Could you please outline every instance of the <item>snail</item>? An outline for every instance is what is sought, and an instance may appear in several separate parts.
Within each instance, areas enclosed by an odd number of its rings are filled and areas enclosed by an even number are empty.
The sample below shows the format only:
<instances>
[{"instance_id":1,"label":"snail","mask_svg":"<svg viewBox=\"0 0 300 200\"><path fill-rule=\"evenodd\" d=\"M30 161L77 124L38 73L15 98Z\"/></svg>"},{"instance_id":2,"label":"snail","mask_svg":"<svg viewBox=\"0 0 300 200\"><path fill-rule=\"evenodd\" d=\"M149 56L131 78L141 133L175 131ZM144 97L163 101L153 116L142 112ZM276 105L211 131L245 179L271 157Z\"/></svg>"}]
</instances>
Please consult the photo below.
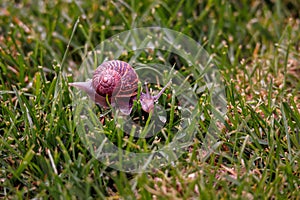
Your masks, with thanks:
<instances>
[{"instance_id":1,"label":"snail","mask_svg":"<svg viewBox=\"0 0 300 200\"><path fill-rule=\"evenodd\" d=\"M128 115L132 112L133 102L136 99L138 90L138 76L134 69L127 63L119 60L113 60L102 63L95 71L91 80L84 82L79 82L69 83L69 85L77 88L86 92L91 99L97 104L105 108L109 107L109 104L122 112L123 114ZM168 83L157 95L153 96L150 93L146 84L146 93L141 92L140 97L140 101L142 109L146 112L150 113L154 108L154 103L158 100L165 90L171 83L171 80ZM108 98L109 103L108 103L106 98Z\"/></svg>"}]
</instances>

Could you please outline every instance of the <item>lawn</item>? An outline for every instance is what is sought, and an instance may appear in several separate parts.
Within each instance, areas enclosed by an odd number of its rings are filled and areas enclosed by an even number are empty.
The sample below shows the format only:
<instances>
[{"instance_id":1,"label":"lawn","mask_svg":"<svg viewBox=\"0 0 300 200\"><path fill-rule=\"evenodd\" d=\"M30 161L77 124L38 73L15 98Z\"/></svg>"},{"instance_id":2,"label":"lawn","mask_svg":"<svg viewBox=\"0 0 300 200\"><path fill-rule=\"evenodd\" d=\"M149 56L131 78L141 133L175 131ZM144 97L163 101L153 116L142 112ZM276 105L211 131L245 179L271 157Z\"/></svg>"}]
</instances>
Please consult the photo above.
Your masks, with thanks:
<instances>
[{"instance_id":1,"label":"lawn","mask_svg":"<svg viewBox=\"0 0 300 200\"><path fill-rule=\"evenodd\" d=\"M13 1L5 0L0 2L0 164L0 198L7 199L212 199L300 199L300 21L300 4L297 0L251 1L227 1L223 0L209 1L194 0L162 1L138 0L118 1L39 1L35 0ZM68 85L73 82L91 77L91 70L83 71L85 65L94 70L97 66L88 63L95 57L100 61L105 58L117 58L132 64L139 76L137 100L141 95L144 80L150 80L151 92L156 93L172 78L172 85L168 87L159 100L156 115L142 111L140 101L134 101L129 123L111 109L104 109L88 100L87 95ZM103 154L110 147L106 144L112 144L125 154ZM214 63L199 70L198 58ZM126 46L119 54L112 41ZM102 48L103 41L112 46L110 52ZM152 155L140 160L131 155ZM192 49L198 54L186 52L184 47ZM148 44L160 45L161 48L149 48ZM220 92L216 97L213 88ZM141 28L135 35L134 28ZM172 40L164 44L166 37ZM136 50L142 45L147 48ZM157 128L156 123L164 124ZM157 27L152 30L145 27ZM101 143L106 140L112 143Z\"/></svg>"}]
</instances>

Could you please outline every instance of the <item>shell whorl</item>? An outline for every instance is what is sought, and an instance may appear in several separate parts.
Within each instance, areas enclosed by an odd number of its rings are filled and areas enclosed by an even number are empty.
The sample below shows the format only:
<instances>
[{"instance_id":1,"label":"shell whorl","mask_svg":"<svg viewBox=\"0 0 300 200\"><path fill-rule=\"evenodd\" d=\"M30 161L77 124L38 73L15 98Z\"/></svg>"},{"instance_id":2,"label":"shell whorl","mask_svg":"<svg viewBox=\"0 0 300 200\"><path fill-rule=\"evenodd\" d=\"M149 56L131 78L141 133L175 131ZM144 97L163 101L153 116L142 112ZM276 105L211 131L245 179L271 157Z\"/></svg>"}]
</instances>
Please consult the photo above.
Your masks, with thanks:
<instances>
[{"instance_id":1,"label":"shell whorl","mask_svg":"<svg viewBox=\"0 0 300 200\"><path fill-rule=\"evenodd\" d=\"M94 73L92 83L96 93L100 95L105 97L107 95L110 97L131 97L137 95L138 85L138 77L136 73L132 67L128 63L121 61L114 60L112 61L108 61L103 63L98 67Z\"/></svg>"}]
</instances>

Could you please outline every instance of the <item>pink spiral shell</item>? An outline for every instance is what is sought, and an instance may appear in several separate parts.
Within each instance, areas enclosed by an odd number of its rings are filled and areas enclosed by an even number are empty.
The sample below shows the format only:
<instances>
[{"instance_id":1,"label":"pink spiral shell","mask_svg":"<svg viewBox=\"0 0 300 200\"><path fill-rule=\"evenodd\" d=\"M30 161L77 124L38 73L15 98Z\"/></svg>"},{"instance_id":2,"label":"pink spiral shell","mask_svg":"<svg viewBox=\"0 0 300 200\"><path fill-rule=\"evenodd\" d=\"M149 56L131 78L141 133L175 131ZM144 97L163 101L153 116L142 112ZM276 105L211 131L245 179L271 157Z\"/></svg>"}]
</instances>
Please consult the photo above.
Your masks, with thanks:
<instances>
[{"instance_id":1,"label":"pink spiral shell","mask_svg":"<svg viewBox=\"0 0 300 200\"><path fill-rule=\"evenodd\" d=\"M105 97L107 95L110 97L131 97L137 95L138 85L138 77L136 73L132 67L127 63L122 61L116 60L108 61L103 63L98 67L94 73L92 83L95 90L98 94Z\"/></svg>"}]
</instances>

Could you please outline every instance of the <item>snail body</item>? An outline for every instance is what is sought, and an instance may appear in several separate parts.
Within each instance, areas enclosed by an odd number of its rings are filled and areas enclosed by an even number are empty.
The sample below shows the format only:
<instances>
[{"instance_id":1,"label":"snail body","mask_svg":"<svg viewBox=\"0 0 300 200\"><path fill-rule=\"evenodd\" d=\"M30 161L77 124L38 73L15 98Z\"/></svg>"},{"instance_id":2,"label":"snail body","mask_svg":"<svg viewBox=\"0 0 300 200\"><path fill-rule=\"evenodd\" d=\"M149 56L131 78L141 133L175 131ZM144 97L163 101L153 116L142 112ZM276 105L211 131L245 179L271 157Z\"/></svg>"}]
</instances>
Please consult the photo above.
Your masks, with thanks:
<instances>
[{"instance_id":1,"label":"snail body","mask_svg":"<svg viewBox=\"0 0 300 200\"><path fill-rule=\"evenodd\" d=\"M105 108L109 107L108 103L106 98L108 98L109 104L114 107L120 110L123 114L128 115L132 112L133 102L136 98L138 89L138 76L134 69L127 63L122 61L115 60L105 62L98 66L93 75L92 79L86 82L76 82L68 84L86 92L93 101L99 105ZM171 83L170 81L157 95L151 96L146 85L146 93L141 92L140 96L140 100L142 108L145 112L150 112L154 109L154 104L159 98L165 90Z\"/></svg>"}]
</instances>

